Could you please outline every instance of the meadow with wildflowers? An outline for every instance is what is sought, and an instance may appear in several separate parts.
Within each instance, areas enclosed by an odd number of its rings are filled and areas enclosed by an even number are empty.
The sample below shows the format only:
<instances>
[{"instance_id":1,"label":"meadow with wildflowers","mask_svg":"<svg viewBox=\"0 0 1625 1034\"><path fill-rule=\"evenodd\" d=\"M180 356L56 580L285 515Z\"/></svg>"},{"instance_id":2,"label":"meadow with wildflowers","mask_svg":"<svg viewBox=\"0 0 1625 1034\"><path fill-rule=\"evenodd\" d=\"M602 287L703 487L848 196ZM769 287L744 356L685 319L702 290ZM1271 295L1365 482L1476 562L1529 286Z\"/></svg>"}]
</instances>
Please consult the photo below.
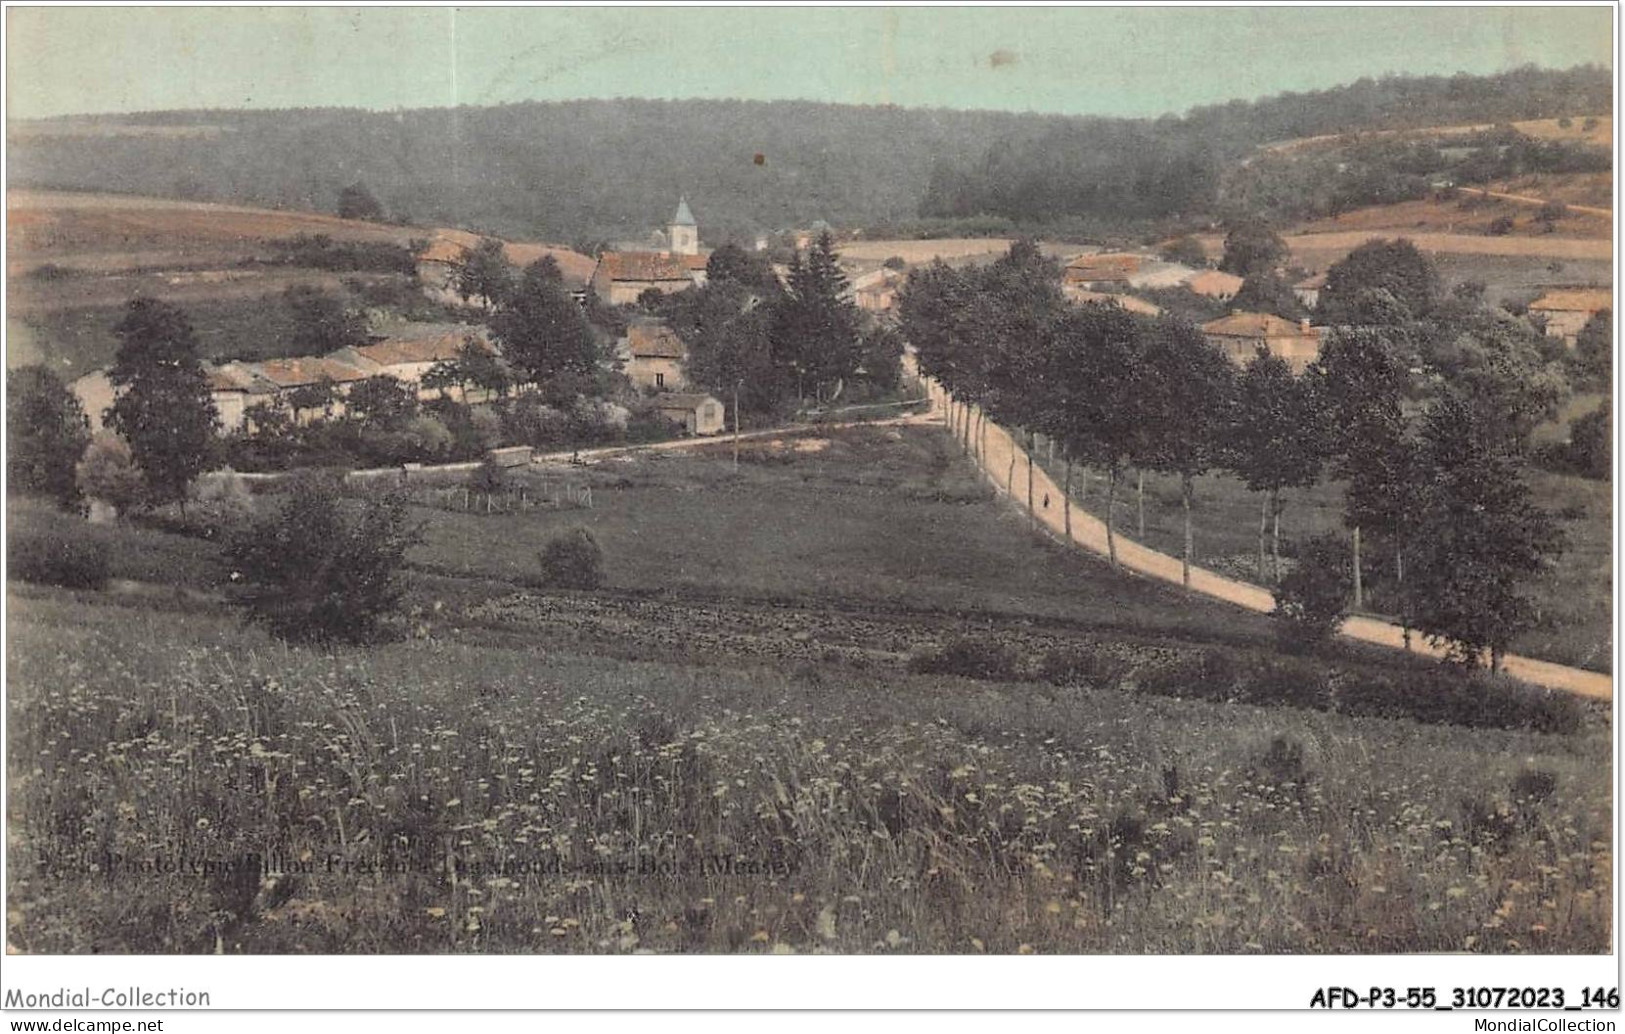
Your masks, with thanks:
<instances>
[{"instance_id":1,"label":"meadow with wildflowers","mask_svg":"<svg viewBox=\"0 0 1625 1034\"><path fill-rule=\"evenodd\" d=\"M890 464L843 471L828 451L751 458L732 476L724 454L621 467L589 520L606 553L606 588L578 593L540 591L501 565L573 515L503 515L456 535L434 525L413 559L411 606L395 643L330 649L282 644L201 597L8 585L8 945L22 952L918 952L941 953L1607 952L1612 936L1611 734L1606 710L1556 704L1391 712L1372 704L1374 671L1390 694L1427 690L1424 668L1353 652L1277 663L1264 619L1194 603L1030 539L937 446L873 429L832 448L888 456ZM683 522L754 483L752 532L717 543L717 526ZM663 530L649 552L735 555L672 580L636 547L639 520ZM909 574L830 563L935 534L942 547L904 554ZM822 513L847 541L825 548Z\"/></svg>"}]
</instances>

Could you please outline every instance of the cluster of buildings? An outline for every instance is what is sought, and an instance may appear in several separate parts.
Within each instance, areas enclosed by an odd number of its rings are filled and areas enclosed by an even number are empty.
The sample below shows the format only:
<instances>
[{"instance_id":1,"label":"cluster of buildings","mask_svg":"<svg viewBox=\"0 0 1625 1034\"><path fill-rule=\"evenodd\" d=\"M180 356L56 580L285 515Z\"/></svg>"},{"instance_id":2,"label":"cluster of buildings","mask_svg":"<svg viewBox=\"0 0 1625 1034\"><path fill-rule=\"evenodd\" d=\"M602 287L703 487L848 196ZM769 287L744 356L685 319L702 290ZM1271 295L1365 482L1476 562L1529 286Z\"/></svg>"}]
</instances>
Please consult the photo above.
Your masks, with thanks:
<instances>
[{"instance_id":1,"label":"cluster of buildings","mask_svg":"<svg viewBox=\"0 0 1625 1034\"><path fill-rule=\"evenodd\" d=\"M204 367L223 433L249 429L248 409L262 403L283 408L295 419L312 420L319 414L296 411L292 403L299 389L330 386L333 397L329 415L343 415L344 397L356 383L378 375L393 378L412 388L420 398L431 398L440 392L423 387L424 376L438 364L457 359L467 345L491 355L496 350L482 326L466 324L401 324L363 345L346 347L326 355L249 360L233 360ZM69 386L83 406L95 432L101 430L103 413L114 402L114 389L104 368L83 375ZM463 389L453 389L453 394L463 398Z\"/></svg>"}]
</instances>

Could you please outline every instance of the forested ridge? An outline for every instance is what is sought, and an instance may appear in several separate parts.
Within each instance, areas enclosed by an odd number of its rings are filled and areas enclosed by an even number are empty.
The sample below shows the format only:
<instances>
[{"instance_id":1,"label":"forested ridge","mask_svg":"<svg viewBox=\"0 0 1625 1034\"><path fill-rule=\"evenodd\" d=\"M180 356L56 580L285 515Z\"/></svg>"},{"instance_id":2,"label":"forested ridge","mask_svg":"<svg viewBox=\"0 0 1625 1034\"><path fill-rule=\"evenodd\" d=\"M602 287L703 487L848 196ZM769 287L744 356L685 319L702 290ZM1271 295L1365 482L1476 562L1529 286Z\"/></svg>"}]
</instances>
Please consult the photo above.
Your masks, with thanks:
<instances>
[{"instance_id":1,"label":"forested ridge","mask_svg":"<svg viewBox=\"0 0 1625 1034\"><path fill-rule=\"evenodd\" d=\"M665 221L679 192L690 197L708 242L827 220L831 225L911 232L1037 229L1081 235L1220 215L1225 174L1258 146L1271 141L1360 130L1603 114L1611 110L1611 71L1590 66L1560 71L1526 68L1494 76L1383 77L1326 90L1211 106L1152 120L753 101L612 99L386 112L339 109L164 112L12 124L9 169L13 185L118 192L332 212L345 186L364 182L393 219L585 245L643 233Z\"/></svg>"}]
</instances>

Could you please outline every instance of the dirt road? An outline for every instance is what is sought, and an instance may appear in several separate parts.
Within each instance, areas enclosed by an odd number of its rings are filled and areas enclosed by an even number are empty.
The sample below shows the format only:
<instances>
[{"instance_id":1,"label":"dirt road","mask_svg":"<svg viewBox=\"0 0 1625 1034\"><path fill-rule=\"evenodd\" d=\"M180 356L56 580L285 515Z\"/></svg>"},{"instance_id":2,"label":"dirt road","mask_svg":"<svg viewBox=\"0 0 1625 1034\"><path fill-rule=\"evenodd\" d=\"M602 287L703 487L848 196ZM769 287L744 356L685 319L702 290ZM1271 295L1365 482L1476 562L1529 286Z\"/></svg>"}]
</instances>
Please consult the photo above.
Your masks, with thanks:
<instances>
[{"instance_id":1,"label":"dirt road","mask_svg":"<svg viewBox=\"0 0 1625 1034\"><path fill-rule=\"evenodd\" d=\"M1491 191L1477 188L1465 188L1471 192L1492 198L1540 206L1546 204L1550 199L1524 195ZM1608 208L1565 203L1569 211L1603 216L1611 219L1613 215L1612 209Z\"/></svg>"},{"instance_id":2,"label":"dirt road","mask_svg":"<svg viewBox=\"0 0 1625 1034\"><path fill-rule=\"evenodd\" d=\"M977 461L996 489L1012 498L1020 508L1027 508L1029 475L1032 483L1031 496L1038 523L1051 535L1066 540L1064 497L1060 489L1005 430L989 421L982 436L983 447ZM1600 699L1612 699L1612 676L1510 654L1503 661L1507 673L1530 683ZM1191 590L1259 612L1270 612L1275 604L1272 595L1264 588L1224 577L1194 565L1191 570ZM1182 583L1182 561L1115 534L1118 562L1129 570L1175 584ZM1397 625L1364 616L1347 619L1341 633L1353 639L1404 650L1404 634ZM1071 543L1105 556L1108 551L1106 528L1101 520L1073 505L1071 512ZM933 412L942 420L946 395L938 384L926 380L933 403ZM1442 656L1442 652L1414 635L1414 651L1432 656ZM914 374L913 356L905 356L905 368Z\"/></svg>"}]
</instances>

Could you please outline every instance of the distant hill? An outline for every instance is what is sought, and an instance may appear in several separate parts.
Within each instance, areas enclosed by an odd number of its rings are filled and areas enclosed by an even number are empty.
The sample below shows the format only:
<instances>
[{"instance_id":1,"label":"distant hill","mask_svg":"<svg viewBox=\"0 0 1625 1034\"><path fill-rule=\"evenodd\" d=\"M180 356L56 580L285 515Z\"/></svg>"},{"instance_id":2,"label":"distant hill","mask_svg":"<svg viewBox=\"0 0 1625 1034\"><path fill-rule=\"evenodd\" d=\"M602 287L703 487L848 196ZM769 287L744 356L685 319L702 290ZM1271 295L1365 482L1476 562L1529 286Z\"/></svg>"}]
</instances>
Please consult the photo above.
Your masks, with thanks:
<instances>
[{"instance_id":1,"label":"distant hill","mask_svg":"<svg viewBox=\"0 0 1625 1034\"><path fill-rule=\"evenodd\" d=\"M400 222L464 227L511 237L585 243L643 235L668 219L678 194L687 194L708 242L807 225L818 219L846 227L977 220L1085 232L1210 214L1217 209L1225 169L1267 142L1352 131L1605 113L1612 109L1610 70L1589 67L1564 71L1524 69L1494 77L1370 78L1337 89L1219 105L1150 121L785 102L602 100L378 113L346 109L175 112L21 122L9 125L9 173L16 186L101 191L332 212L341 187L361 180Z\"/></svg>"}]
</instances>

